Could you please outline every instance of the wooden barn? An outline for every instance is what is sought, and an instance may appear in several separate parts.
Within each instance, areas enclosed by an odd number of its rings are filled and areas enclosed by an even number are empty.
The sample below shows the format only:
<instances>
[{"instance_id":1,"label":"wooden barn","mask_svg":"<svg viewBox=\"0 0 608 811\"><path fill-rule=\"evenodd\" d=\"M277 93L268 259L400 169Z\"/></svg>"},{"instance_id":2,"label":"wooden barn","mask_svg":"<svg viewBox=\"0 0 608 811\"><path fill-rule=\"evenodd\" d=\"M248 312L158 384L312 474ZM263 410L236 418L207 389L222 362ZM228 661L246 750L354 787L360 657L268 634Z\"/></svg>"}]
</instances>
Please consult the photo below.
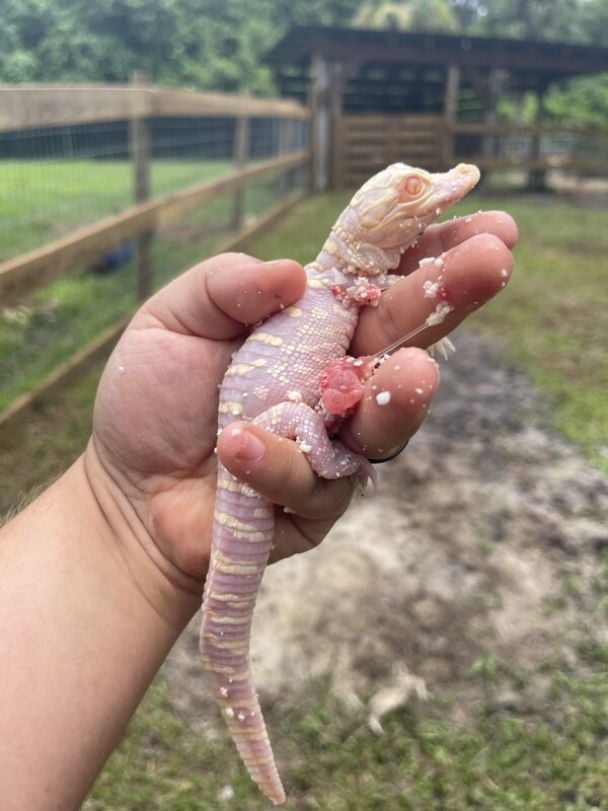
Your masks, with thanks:
<instances>
[{"instance_id":1,"label":"wooden barn","mask_svg":"<svg viewBox=\"0 0 608 811\"><path fill-rule=\"evenodd\" d=\"M608 49L563 43L346 28L301 27L291 30L266 57L273 68L281 94L310 104L312 113L312 142L314 149L313 185L319 190L356 185L373 171L393 161L406 160L436 171L460 160L473 161L486 170L516 168L526 170L530 186L543 187L547 170L554 169L608 175L608 129L554 126L543 119L543 100L550 87L573 77L608 71ZM529 92L538 97L536 121L531 125L499 122L497 104L506 95L518 105Z\"/></svg>"}]
</instances>

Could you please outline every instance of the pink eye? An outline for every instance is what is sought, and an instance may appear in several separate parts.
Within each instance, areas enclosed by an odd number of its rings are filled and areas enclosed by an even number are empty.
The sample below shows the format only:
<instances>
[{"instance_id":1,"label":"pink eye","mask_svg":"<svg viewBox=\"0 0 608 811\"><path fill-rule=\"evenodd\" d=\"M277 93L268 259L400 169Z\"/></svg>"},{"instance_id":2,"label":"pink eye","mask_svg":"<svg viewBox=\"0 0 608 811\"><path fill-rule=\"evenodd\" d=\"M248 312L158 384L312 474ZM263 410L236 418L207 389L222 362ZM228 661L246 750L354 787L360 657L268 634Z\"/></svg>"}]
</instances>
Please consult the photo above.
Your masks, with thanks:
<instances>
[{"instance_id":1,"label":"pink eye","mask_svg":"<svg viewBox=\"0 0 608 811\"><path fill-rule=\"evenodd\" d=\"M409 175L405 180L403 184L403 190L407 195L411 197L415 197L419 195L422 190L422 182L418 177L414 175Z\"/></svg>"}]
</instances>

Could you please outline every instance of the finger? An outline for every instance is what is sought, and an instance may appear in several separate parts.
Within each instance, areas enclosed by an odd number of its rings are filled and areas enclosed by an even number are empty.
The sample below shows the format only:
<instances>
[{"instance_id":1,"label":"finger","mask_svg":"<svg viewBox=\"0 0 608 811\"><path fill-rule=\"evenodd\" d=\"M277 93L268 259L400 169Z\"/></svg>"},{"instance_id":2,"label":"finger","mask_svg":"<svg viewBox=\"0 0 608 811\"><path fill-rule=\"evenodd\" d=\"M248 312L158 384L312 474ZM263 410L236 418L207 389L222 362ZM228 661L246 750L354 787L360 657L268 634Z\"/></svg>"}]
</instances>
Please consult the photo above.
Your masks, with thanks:
<instances>
[{"instance_id":1,"label":"finger","mask_svg":"<svg viewBox=\"0 0 608 811\"><path fill-rule=\"evenodd\" d=\"M354 450L374 460L380 460L394 456L416 432L425 418L429 404L439 384L439 370L435 361L423 350L414 347L400 350L386 360L366 383L364 395L355 413L345 426L341 434L342 439Z\"/></svg>"},{"instance_id":2,"label":"finger","mask_svg":"<svg viewBox=\"0 0 608 811\"><path fill-rule=\"evenodd\" d=\"M242 422L235 422L223 430L218 440L218 457L232 474L252 487L263 497L274 503L285 507L303 517L333 522L345 511L351 498L354 486L352 481L347 478L329 481L316 477L305 456L295 442L279 437L257 426Z\"/></svg>"},{"instance_id":3,"label":"finger","mask_svg":"<svg viewBox=\"0 0 608 811\"><path fill-rule=\"evenodd\" d=\"M516 223L510 215L502 211L477 212L479 213L464 217L458 217L442 223L429 226L414 246L406 251L399 266L399 273L406 275L416 270L421 260L426 257L437 257L474 236L485 233L492 234L497 237L510 249L516 244L518 237L518 231Z\"/></svg>"},{"instance_id":4,"label":"finger","mask_svg":"<svg viewBox=\"0 0 608 811\"><path fill-rule=\"evenodd\" d=\"M265 263L244 254L228 253L211 258L197 265L177 278L153 296L135 316L133 327L148 326L152 323L176 332L217 340L231 339L243 333L245 325L253 324L298 300L305 290L306 281L303 267L292 260L284 259Z\"/></svg>"},{"instance_id":5,"label":"finger","mask_svg":"<svg viewBox=\"0 0 608 811\"><path fill-rule=\"evenodd\" d=\"M449 251L435 262L425 264L383 293L378 307L365 309L360 316L352 346L352 354L362 355L378 353L401 337L422 326L431 315L436 323L427 327L407 344L425 347L437 342L455 328L467 315L481 306L505 287L512 273L513 259L509 250L498 236L483 234L471 238Z\"/></svg>"}]
</instances>

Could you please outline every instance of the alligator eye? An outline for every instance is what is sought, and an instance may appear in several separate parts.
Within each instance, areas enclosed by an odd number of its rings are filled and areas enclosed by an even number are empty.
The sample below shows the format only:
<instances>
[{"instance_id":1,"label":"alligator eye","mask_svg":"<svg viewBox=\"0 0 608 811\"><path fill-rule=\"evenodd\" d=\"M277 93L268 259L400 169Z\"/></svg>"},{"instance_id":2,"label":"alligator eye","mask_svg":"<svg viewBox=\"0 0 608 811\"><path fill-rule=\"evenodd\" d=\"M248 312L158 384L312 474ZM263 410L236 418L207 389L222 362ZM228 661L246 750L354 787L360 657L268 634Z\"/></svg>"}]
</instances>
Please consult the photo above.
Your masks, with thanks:
<instances>
[{"instance_id":1,"label":"alligator eye","mask_svg":"<svg viewBox=\"0 0 608 811\"><path fill-rule=\"evenodd\" d=\"M403 185L403 190L408 196L413 197L417 197L421 193L423 186L422 182L418 176L414 175L410 175L405 178Z\"/></svg>"}]
</instances>

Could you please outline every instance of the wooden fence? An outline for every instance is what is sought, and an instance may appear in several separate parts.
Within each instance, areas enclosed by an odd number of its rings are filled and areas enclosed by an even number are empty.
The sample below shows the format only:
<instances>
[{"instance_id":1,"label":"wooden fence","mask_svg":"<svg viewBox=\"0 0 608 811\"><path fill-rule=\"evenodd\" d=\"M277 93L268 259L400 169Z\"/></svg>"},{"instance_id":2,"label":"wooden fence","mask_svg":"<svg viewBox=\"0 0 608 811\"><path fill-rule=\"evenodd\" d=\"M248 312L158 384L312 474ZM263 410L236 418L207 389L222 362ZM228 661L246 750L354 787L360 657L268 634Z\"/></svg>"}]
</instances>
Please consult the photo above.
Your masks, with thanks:
<instances>
[{"instance_id":1,"label":"wooden fence","mask_svg":"<svg viewBox=\"0 0 608 811\"><path fill-rule=\"evenodd\" d=\"M154 283L150 259L150 241L156 229L223 194L232 193L234 197L229 234L217 250L233 249L250 237L270 227L275 220L304 195L305 189L290 192L286 173L309 167L310 159L308 147L293 148L293 123L307 121L309 110L294 102L237 95L177 91L147 86L141 76L135 76L132 85L119 87L97 86L30 86L0 87L0 132L38 130L42 128L120 120L128 120L132 174L133 204L114 214L75 230L58 239L0 263L0 307L12 304L73 269L85 266L128 240L133 240L136 246L137 299L149 296ZM150 199L150 119L160 117L234 118L235 122L233 156L234 168L219 178L196 183L172 193ZM45 394L75 376L108 350L125 326L125 320L121 319L54 370L32 390L19 397L0 414L0 428L4 428ZM248 152L250 124L254 118L280 120L279 153L250 163ZM252 183L275 176L278 183L279 200L251 223L245 222L243 193Z\"/></svg>"},{"instance_id":2,"label":"wooden fence","mask_svg":"<svg viewBox=\"0 0 608 811\"><path fill-rule=\"evenodd\" d=\"M442 115L361 114L339 115L334 117L332 137L331 183L334 188L357 186L373 172L392 162L406 161L434 171L445 169L459 161L475 163L482 169L495 170L516 168L533 172L544 172L556 169L578 173L588 173L608 177L608 129L543 125L523 126L519 125L452 122Z\"/></svg>"}]
</instances>

